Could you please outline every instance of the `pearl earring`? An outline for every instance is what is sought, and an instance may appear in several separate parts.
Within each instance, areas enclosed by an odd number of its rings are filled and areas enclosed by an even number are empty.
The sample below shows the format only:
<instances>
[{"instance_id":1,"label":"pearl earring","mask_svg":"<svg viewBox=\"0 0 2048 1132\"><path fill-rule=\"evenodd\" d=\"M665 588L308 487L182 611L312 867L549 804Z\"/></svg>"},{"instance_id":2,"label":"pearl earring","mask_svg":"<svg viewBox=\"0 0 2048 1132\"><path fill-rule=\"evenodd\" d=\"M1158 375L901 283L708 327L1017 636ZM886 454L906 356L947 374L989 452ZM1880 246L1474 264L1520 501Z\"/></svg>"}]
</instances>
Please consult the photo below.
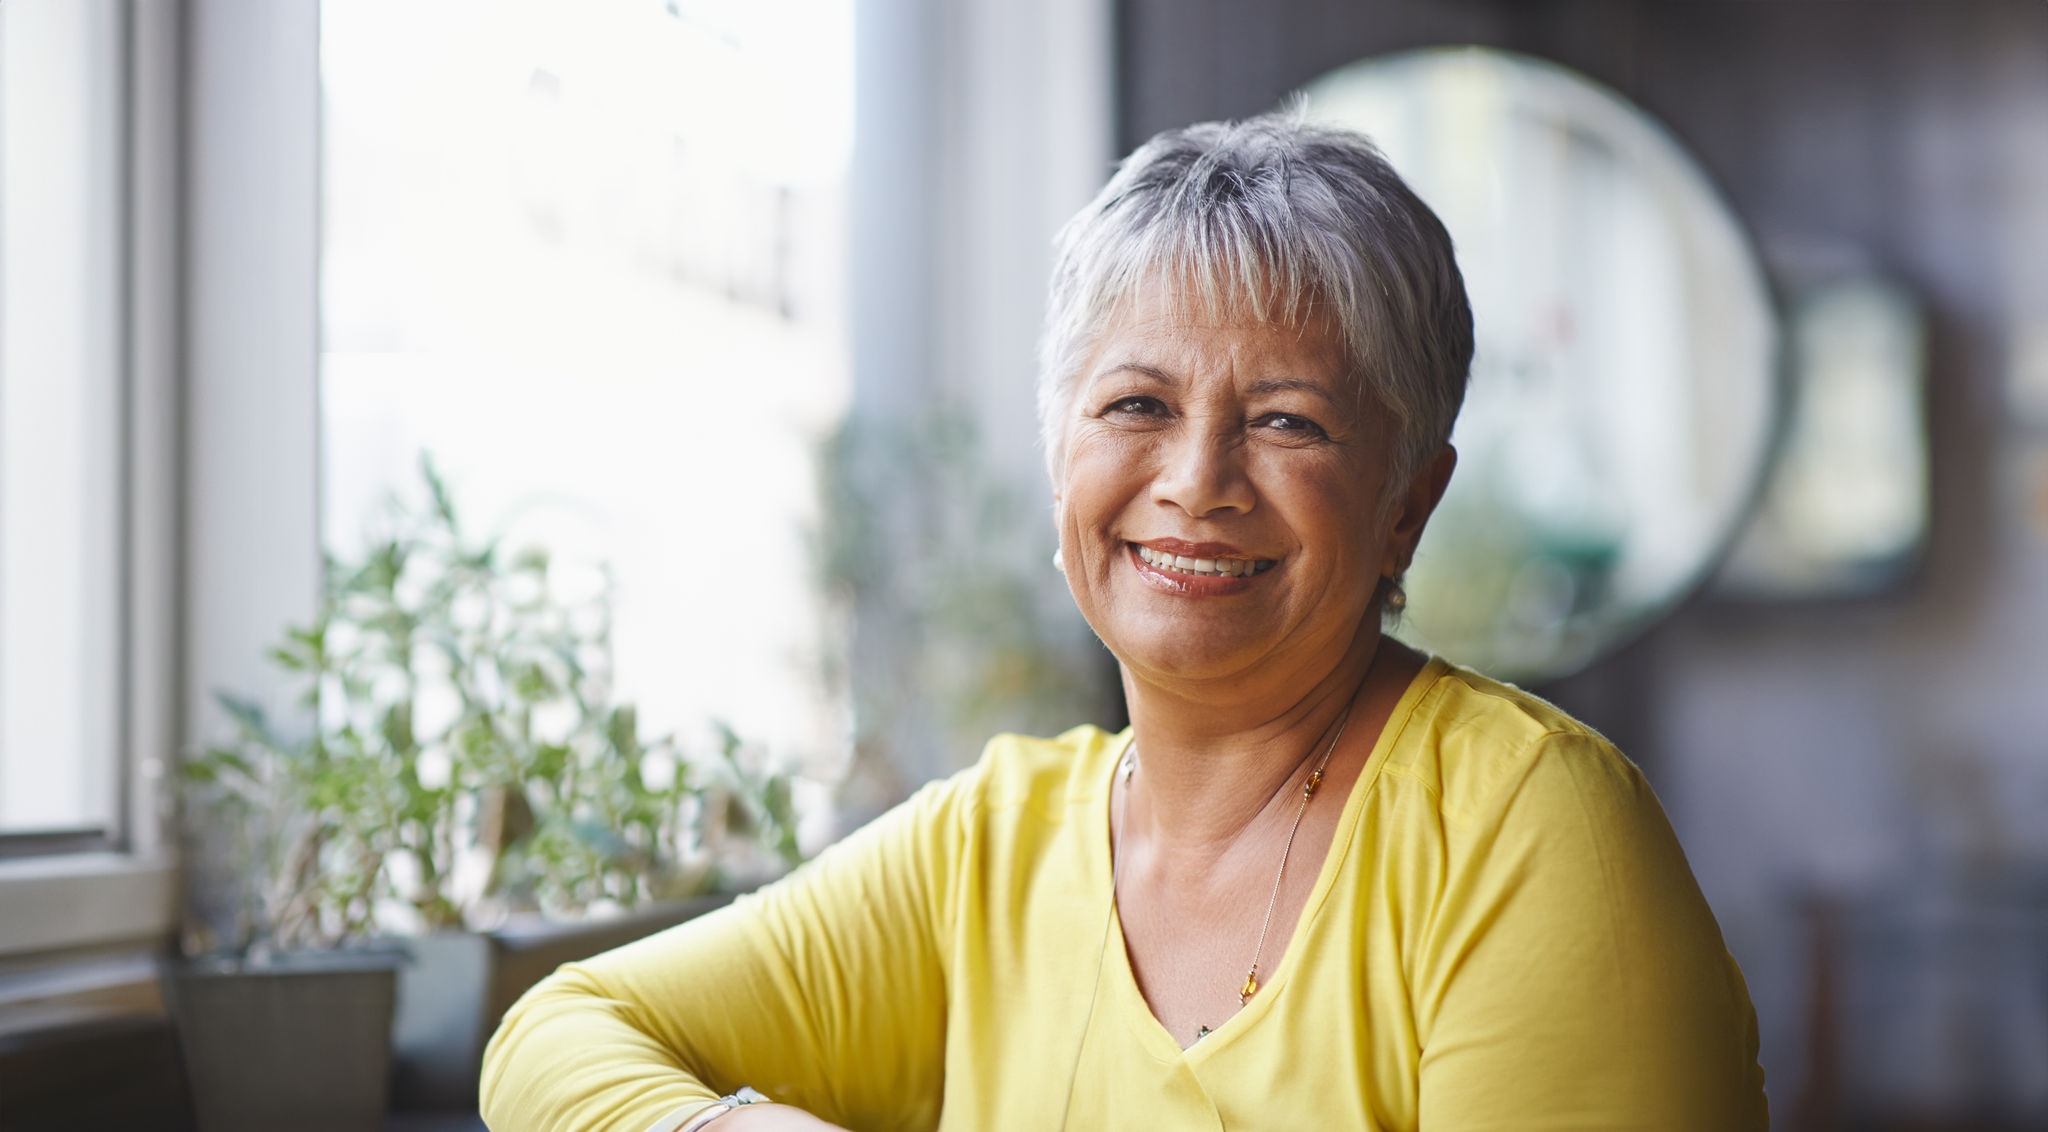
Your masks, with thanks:
<instances>
[{"instance_id":1,"label":"pearl earring","mask_svg":"<svg viewBox=\"0 0 2048 1132\"><path fill-rule=\"evenodd\" d=\"M1398 613L1405 609L1407 598L1404 589L1399 582L1390 577L1386 579L1387 590L1384 600L1384 607Z\"/></svg>"},{"instance_id":2,"label":"pearl earring","mask_svg":"<svg viewBox=\"0 0 2048 1132\"><path fill-rule=\"evenodd\" d=\"M1062 554L1060 550L1056 549L1052 556L1052 565L1056 572L1064 573L1064 566Z\"/></svg>"}]
</instances>

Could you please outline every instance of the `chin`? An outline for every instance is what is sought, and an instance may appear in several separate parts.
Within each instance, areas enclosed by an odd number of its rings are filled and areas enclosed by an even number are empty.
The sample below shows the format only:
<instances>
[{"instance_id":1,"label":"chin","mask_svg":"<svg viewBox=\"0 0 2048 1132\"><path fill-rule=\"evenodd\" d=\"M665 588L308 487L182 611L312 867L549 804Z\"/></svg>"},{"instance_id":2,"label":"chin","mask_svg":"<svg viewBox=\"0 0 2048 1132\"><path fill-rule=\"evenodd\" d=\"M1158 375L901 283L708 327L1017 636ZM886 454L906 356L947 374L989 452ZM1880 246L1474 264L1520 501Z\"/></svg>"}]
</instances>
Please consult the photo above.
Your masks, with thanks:
<instances>
[{"instance_id":1,"label":"chin","mask_svg":"<svg viewBox=\"0 0 2048 1132\"><path fill-rule=\"evenodd\" d=\"M1257 641L1233 634L1209 631L1182 622L1127 630L1101 636L1126 671L1143 677L1190 681L1218 680L1237 676L1256 666L1271 650L1271 641Z\"/></svg>"}]
</instances>

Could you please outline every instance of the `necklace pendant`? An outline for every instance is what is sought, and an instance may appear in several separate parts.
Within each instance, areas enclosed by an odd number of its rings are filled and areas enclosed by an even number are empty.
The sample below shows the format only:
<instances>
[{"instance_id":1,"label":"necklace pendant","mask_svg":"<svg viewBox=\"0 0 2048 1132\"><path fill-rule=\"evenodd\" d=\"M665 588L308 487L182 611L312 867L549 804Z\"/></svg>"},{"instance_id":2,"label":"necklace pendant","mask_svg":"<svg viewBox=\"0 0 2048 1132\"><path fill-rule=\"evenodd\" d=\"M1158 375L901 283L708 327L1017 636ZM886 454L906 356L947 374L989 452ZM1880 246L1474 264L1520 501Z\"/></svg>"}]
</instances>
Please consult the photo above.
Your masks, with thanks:
<instances>
[{"instance_id":1,"label":"necklace pendant","mask_svg":"<svg viewBox=\"0 0 2048 1132\"><path fill-rule=\"evenodd\" d=\"M1306 781L1304 792L1304 798L1312 797L1322 781L1323 773L1321 769L1317 767Z\"/></svg>"},{"instance_id":2,"label":"necklace pendant","mask_svg":"<svg viewBox=\"0 0 2048 1132\"><path fill-rule=\"evenodd\" d=\"M1214 1031L1206 1025L1201 1025L1195 1037L1195 1041L1198 1042L1210 1035Z\"/></svg>"},{"instance_id":3,"label":"necklace pendant","mask_svg":"<svg viewBox=\"0 0 2048 1132\"><path fill-rule=\"evenodd\" d=\"M1241 1005L1246 1004L1257 992L1259 988L1255 970L1247 973L1247 977L1240 991L1240 999Z\"/></svg>"}]
</instances>

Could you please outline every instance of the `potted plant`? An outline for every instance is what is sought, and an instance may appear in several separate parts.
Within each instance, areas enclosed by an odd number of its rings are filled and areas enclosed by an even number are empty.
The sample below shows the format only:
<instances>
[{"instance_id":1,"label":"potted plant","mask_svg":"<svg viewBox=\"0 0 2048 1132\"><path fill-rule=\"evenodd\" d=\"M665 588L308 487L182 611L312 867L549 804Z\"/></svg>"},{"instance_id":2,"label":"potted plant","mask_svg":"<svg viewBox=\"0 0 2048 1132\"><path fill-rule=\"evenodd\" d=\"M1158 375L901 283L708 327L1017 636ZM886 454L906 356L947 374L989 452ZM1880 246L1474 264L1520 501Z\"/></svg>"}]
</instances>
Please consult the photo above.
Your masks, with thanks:
<instances>
[{"instance_id":1,"label":"potted plant","mask_svg":"<svg viewBox=\"0 0 2048 1132\"><path fill-rule=\"evenodd\" d=\"M329 559L325 598L313 624L288 630L270 658L303 686L296 730L273 722L253 701L221 695L238 737L189 761L185 772L201 842L193 858L216 865L189 929L187 951L212 958L182 967L174 992L182 1029L201 1048L208 1028L192 1011L216 999L274 1013L284 985L354 977L352 1001L396 1011L399 1100L416 1108L472 1105L480 1048L506 1004L554 962L591 953L723 902L720 895L796 862L789 782L727 728L705 750L641 731L635 709L612 695L610 575L580 594L562 583L546 552L468 536L442 478L423 460L427 507L391 509L388 530L357 560ZM231 1126L220 1105L259 1101L253 1058L280 1052L292 1026L256 1042L259 1025L247 1020L225 1031L245 1040L219 1058L188 1044L187 1057L203 1127ZM393 994L363 989L380 960L399 950L409 957ZM366 1051L379 1080L373 1112L382 1112L382 1053ZM265 1127L300 1126L276 1112L272 1098ZM379 1031L367 1015L356 1029Z\"/></svg>"}]
</instances>

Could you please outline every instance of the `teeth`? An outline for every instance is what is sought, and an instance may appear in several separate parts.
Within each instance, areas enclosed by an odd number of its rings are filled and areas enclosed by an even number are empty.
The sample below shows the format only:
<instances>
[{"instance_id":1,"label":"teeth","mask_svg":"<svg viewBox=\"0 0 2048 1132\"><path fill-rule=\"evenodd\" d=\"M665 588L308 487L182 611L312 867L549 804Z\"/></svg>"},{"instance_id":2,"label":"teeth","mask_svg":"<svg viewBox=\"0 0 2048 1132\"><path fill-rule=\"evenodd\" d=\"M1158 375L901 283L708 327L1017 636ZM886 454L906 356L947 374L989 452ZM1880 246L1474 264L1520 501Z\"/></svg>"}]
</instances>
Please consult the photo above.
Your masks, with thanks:
<instances>
[{"instance_id":1,"label":"teeth","mask_svg":"<svg viewBox=\"0 0 2048 1132\"><path fill-rule=\"evenodd\" d=\"M1244 577L1263 572L1274 564L1274 560L1253 560L1218 558L1214 559L1194 559L1160 552L1139 544L1136 551L1144 561L1156 568L1194 575L1209 576Z\"/></svg>"}]
</instances>

